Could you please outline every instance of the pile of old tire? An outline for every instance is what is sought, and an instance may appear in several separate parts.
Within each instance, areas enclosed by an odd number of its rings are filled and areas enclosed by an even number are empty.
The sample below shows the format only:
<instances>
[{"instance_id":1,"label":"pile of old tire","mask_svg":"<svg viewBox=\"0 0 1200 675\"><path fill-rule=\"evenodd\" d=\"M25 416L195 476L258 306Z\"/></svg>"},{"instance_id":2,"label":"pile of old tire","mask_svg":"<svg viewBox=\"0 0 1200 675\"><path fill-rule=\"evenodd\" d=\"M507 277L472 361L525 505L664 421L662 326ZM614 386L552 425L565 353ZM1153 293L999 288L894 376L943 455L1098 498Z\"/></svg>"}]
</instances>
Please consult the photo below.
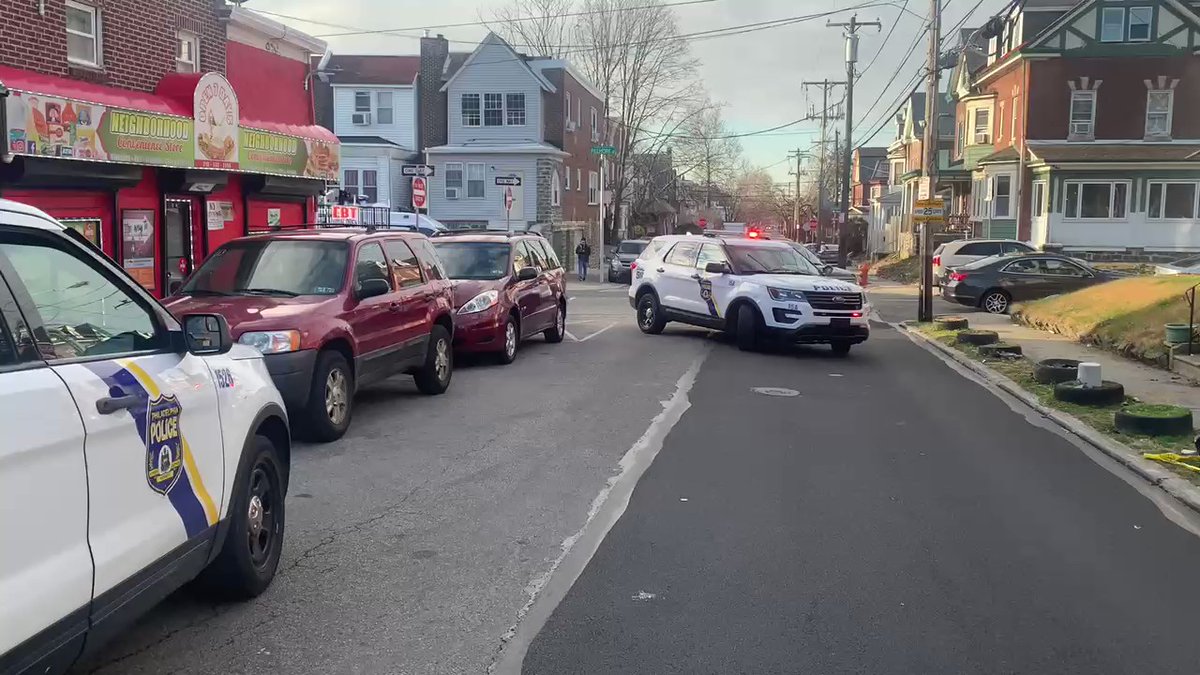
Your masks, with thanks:
<instances>
[{"instance_id":1,"label":"pile of old tire","mask_svg":"<svg viewBox=\"0 0 1200 675\"><path fill-rule=\"evenodd\" d=\"M957 332L956 341L960 344L965 344L979 346L993 344L999 341L999 336L995 331L979 330L965 330Z\"/></svg>"},{"instance_id":2,"label":"pile of old tire","mask_svg":"<svg viewBox=\"0 0 1200 675\"><path fill-rule=\"evenodd\" d=\"M1103 407L1115 405L1124 402L1124 386L1114 381L1103 380L1099 386L1087 387L1078 379L1054 384L1054 398L1060 401L1084 406Z\"/></svg>"},{"instance_id":3,"label":"pile of old tire","mask_svg":"<svg viewBox=\"0 0 1200 675\"><path fill-rule=\"evenodd\" d=\"M1034 364L1033 375L1035 381L1044 384L1056 384L1062 382L1066 382L1077 379L1077 371L1080 362L1076 360L1052 358L1040 361Z\"/></svg>"},{"instance_id":4,"label":"pile of old tire","mask_svg":"<svg viewBox=\"0 0 1200 675\"><path fill-rule=\"evenodd\" d=\"M1022 349L1020 345L1000 342L979 346L980 354L991 357L1008 358L1015 358L1022 355Z\"/></svg>"},{"instance_id":5,"label":"pile of old tire","mask_svg":"<svg viewBox=\"0 0 1200 675\"><path fill-rule=\"evenodd\" d=\"M969 328L969 323L966 318L958 316L939 316L934 318L934 327L938 330L960 330Z\"/></svg>"},{"instance_id":6,"label":"pile of old tire","mask_svg":"<svg viewBox=\"0 0 1200 675\"><path fill-rule=\"evenodd\" d=\"M1190 410L1179 406L1156 404L1133 404L1117 410L1114 415L1115 428L1123 433L1153 436L1177 436L1190 435L1193 431L1193 416Z\"/></svg>"}]
</instances>

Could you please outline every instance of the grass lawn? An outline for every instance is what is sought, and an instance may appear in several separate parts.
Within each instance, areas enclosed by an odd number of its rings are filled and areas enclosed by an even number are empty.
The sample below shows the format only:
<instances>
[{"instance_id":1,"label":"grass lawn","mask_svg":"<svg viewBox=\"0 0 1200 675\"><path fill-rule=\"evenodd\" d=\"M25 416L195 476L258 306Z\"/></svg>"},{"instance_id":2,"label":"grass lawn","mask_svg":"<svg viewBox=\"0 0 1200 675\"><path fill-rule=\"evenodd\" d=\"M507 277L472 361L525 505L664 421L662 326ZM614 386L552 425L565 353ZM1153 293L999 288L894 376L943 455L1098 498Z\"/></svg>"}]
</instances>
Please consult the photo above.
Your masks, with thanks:
<instances>
[{"instance_id":1,"label":"grass lawn","mask_svg":"<svg viewBox=\"0 0 1200 675\"><path fill-rule=\"evenodd\" d=\"M1071 293L1019 305L1013 312L1013 318L1024 325L1068 336L1084 343L1096 345L1135 359L1164 366L1167 355L1163 325L1167 323L1188 323L1188 306L1182 294L1189 288L1200 282L1200 276L1185 275L1135 277L1114 281Z\"/></svg>"},{"instance_id":2,"label":"grass lawn","mask_svg":"<svg viewBox=\"0 0 1200 675\"><path fill-rule=\"evenodd\" d=\"M1040 383L1033 379L1033 362L1026 358L984 358L976 347L956 343L957 330L938 330L931 324L918 324L913 327L923 334L957 350L1012 380L1023 389L1031 393L1044 405L1071 415L1096 430L1115 439L1139 452L1146 453L1182 452L1193 449L1194 439L1190 436L1153 437L1126 434L1116 429L1114 423L1114 414L1121 406L1094 407L1077 405L1058 401L1053 396L1053 386ZM1170 465L1164 464L1180 475L1200 485L1200 474ZM1126 405L1135 400L1127 397Z\"/></svg>"},{"instance_id":3,"label":"grass lawn","mask_svg":"<svg viewBox=\"0 0 1200 675\"><path fill-rule=\"evenodd\" d=\"M920 274L920 256L910 256L906 258L899 258L895 256L889 256L878 263L872 268L872 273L886 280L907 284L919 282Z\"/></svg>"}]
</instances>

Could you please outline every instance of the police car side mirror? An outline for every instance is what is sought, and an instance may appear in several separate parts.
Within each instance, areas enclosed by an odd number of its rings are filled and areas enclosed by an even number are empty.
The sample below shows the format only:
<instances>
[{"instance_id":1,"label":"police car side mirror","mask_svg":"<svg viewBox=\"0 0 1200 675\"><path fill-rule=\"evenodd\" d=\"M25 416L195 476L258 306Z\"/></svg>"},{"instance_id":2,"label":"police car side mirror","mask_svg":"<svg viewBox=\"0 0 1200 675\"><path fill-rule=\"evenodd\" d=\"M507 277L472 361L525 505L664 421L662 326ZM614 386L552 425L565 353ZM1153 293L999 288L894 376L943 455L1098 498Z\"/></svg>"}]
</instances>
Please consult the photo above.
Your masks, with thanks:
<instances>
[{"instance_id":1,"label":"police car side mirror","mask_svg":"<svg viewBox=\"0 0 1200 675\"><path fill-rule=\"evenodd\" d=\"M821 271L822 276L830 276L834 269L832 265L825 265Z\"/></svg>"},{"instance_id":2,"label":"police car side mirror","mask_svg":"<svg viewBox=\"0 0 1200 675\"><path fill-rule=\"evenodd\" d=\"M732 272L727 262L708 262L705 267L705 272L713 274L728 274Z\"/></svg>"},{"instance_id":3,"label":"police car side mirror","mask_svg":"<svg viewBox=\"0 0 1200 675\"><path fill-rule=\"evenodd\" d=\"M229 327L225 318L218 314L188 314L182 318L185 347L187 352L197 355L213 355L226 353L231 350L233 343Z\"/></svg>"}]
</instances>

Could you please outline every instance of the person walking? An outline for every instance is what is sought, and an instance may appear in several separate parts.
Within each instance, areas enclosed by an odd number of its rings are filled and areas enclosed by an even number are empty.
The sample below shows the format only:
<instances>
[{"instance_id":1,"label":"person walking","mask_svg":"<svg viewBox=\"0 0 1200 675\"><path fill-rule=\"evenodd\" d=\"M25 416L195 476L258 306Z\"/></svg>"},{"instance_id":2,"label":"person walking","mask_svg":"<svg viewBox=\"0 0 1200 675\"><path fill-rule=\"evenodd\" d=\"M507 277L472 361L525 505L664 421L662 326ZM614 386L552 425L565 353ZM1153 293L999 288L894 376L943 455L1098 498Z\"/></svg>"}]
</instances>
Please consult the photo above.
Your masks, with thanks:
<instances>
[{"instance_id":1,"label":"person walking","mask_svg":"<svg viewBox=\"0 0 1200 675\"><path fill-rule=\"evenodd\" d=\"M591 252L591 248L585 237L581 237L579 242L575 249L575 253L577 257L578 280L582 281L587 281L588 266Z\"/></svg>"}]
</instances>

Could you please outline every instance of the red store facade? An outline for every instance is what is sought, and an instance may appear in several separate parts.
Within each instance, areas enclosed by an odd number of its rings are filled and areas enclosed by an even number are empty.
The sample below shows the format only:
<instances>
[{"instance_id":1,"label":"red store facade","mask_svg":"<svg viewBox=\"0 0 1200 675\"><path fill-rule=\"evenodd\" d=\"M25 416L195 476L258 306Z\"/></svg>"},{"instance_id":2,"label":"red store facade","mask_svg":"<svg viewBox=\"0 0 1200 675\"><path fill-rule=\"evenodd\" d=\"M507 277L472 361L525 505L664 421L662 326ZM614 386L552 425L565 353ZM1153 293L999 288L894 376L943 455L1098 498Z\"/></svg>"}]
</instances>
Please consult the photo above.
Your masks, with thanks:
<instances>
[{"instance_id":1,"label":"red store facade","mask_svg":"<svg viewBox=\"0 0 1200 675\"><path fill-rule=\"evenodd\" d=\"M194 67L224 66L225 72L177 72L185 68L164 69L151 90L110 86L121 77L105 77L71 67L66 74L12 67L0 51L0 197L34 205L79 231L158 297L169 294L210 252L231 239L273 227L297 227L314 222L315 198L339 177L340 149L335 134L313 123L308 56L320 43L242 9L227 8L224 17L212 17L229 30L220 58L204 59L205 45L215 49L214 39L194 39ZM198 20L191 20L189 35L210 36ZM199 11L215 7L211 0L197 0ZM116 12L122 3L109 1L105 6Z\"/></svg>"}]
</instances>

